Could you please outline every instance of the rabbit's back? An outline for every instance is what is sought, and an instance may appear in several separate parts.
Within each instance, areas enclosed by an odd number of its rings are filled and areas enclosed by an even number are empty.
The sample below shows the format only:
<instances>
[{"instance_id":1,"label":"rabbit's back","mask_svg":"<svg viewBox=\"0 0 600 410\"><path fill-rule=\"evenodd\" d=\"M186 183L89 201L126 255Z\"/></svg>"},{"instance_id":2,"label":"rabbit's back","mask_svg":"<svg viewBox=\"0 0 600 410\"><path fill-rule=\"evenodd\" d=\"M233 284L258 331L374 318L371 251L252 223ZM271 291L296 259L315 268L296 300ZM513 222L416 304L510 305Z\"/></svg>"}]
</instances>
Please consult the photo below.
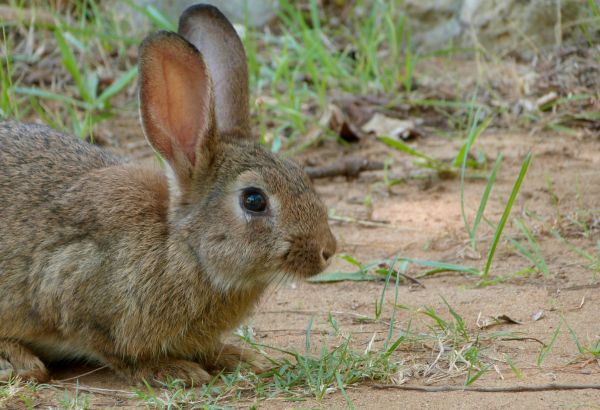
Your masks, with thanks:
<instances>
[{"instance_id":1,"label":"rabbit's back","mask_svg":"<svg viewBox=\"0 0 600 410\"><path fill-rule=\"evenodd\" d=\"M5 260L16 253L26 254L29 248L38 246L40 237L49 229L53 229L55 210L54 204L63 197L68 189L79 179L89 171L118 164L123 161L118 157L97 147L56 131L46 126L10 122L0 123L0 222L0 261Z\"/></svg>"}]
</instances>

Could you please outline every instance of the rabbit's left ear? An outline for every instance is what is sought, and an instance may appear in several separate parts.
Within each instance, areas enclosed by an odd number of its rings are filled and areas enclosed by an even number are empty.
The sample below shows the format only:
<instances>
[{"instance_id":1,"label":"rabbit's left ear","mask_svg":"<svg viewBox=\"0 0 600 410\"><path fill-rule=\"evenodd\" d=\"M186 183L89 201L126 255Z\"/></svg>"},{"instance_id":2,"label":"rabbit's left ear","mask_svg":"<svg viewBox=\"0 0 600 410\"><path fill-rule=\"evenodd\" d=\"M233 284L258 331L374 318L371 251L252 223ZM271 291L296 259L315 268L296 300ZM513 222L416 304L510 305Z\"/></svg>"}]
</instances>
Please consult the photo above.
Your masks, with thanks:
<instances>
[{"instance_id":1,"label":"rabbit's left ear","mask_svg":"<svg viewBox=\"0 0 600 410\"><path fill-rule=\"evenodd\" d=\"M139 69L140 85L139 90L141 119L144 132L149 142L169 164L177 178L180 188L185 188L196 174L198 170L209 167L218 143L215 130L213 86L207 67L200 53L188 42L178 34L164 31L147 36L140 49Z\"/></svg>"},{"instance_id":2,"label":"rabbit's left ear","mask_svg":"<svg viewBox=\"0 0 600 410\"><path fill-rule=\"evenodd\" d=\"M248 71L246 57L243 45L235 30L229 21L216 7L208 5L195 5L186 9L180 17L178 33L195 46L203 56L208 67L215 88L215 113L217 120L217 127L220 133L245 138L250 137Z\"/></svg>"}]
</instances>

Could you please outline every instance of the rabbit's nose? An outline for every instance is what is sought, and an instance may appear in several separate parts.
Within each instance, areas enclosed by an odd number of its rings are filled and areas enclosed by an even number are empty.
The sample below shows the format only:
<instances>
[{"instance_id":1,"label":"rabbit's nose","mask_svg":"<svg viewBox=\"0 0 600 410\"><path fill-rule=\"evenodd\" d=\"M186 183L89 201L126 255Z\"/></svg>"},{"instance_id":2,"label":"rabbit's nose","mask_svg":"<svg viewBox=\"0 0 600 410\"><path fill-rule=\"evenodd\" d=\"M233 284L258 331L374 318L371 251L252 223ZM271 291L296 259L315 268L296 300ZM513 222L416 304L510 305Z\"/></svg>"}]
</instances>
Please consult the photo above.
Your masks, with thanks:
<instances>
[{"instance_id":1,"label":"rabbit's nose","mask_svg":"<svg viewBox=\"0 0 600 410\"><path fill-rule=\"evenodd\" d=\"M333 255L335 254L337 246L336 240L332 233L330 232L329 231L329 236L327 242L321 251L321 257L324 263L328 263Z\"/></svg>"}]
</instances>

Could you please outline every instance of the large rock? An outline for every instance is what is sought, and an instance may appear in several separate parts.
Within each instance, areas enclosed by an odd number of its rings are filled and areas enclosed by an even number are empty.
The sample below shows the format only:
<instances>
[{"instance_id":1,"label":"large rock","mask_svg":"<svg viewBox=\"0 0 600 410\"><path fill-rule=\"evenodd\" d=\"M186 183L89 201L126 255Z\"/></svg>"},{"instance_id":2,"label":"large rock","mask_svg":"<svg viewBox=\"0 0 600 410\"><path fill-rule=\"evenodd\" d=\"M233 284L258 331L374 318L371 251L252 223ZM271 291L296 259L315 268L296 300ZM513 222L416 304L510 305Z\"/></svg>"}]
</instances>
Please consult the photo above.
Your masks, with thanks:
<instances>
[{"instance_id":1,"label":"large rock","mask_svg":"<svg viewBox=\"0 0 600 410\"><path fill-rule=\"evenodd\" d=\"M533 54L545 48L572 41L574 37L579 36L580 30L578 22L589 16L590 7L587 1L579 0L405 0L404 5L416 46L426 49L438 49L450 44L456 47L482 47L489 51L495 52L511 50L523 53L526 49ZM597 37L600 25L596 22L589 24Z\"/></svg>"}]
</instances>

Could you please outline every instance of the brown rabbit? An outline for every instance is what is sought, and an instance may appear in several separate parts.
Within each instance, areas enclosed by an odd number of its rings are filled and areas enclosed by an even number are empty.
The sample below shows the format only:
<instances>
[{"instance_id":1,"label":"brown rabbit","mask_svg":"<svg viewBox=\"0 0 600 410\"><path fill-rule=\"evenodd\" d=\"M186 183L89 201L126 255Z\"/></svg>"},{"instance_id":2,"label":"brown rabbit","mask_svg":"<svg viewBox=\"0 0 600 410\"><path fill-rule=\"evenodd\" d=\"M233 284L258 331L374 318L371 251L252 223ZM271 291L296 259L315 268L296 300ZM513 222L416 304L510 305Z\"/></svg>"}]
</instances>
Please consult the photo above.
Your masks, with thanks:
<instances>
[{"instance_id":1,"label":"brown rabbit","mask_svg":"<svg viewBox=\"0 0 600 410\"><path fill-rule=\"evenodd\" d=\"M149 36L140 47L140 117L147 140L165 159L166 176L160 168L131 163L110 153L40 125L0 123L0 381L13 376L43 380L49 377L44 363L73 357L104 363L129 380L156 383L172 377L197 386L209 381L209 371L235 368L243 360L260 371L266 361L250 351L222 343L220 338L246 318L267 286L285 273L305 278L324 270L337 245L328 225L326 210L300 166L276 157L257 144L250 131L248 107L248 75L243 45L228 20L214 7L199 5L187 9L180 18L179 34L162 31Z\"/></svg>"}]
</instances>

